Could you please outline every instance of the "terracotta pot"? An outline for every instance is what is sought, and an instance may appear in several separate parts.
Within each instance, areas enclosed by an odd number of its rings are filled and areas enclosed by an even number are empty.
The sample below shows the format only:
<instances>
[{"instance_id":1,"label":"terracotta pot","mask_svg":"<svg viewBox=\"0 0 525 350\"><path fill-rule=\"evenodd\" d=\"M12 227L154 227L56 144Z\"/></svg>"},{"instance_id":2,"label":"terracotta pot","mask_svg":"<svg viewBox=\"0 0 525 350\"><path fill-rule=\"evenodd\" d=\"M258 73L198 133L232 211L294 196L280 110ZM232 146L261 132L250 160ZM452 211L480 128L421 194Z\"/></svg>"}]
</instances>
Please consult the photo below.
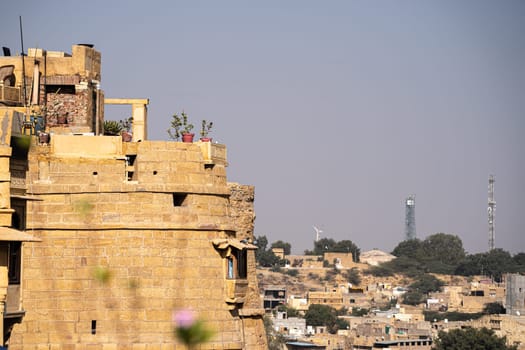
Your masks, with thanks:
<instances>
[{"instance_id":1,"label":"terracotta pot","mask_svg":"<svg viewBox=\"0 0 525 350\"><path fill-rule=\"evenodd\" d=\"M194 134L192 133L182 133L182 141L185 142L189 143L193 142Z\"/></svg>"},{"instance_id":2,"label":"terracotta pot","mask_svg":"<svg viewBox=\"0 0 525 350\"><path fill-rule=\"evenodd\" d=\"M67 124L67 116L63 115L57 117L57 124L64 125L62 124Z\"/></svg>"},{"instance_id":3,"label":"terracotta pot","mask_svg":"<svg viewBox=\"0 0 525 350\"><path fill-rule=\"evenodd\" d=\"M125 131L124 130L121 134L122 138L122 141L125 142L131 142L132 140L132 133Z\"/></svg>"},{"instance_id":4,"label":"terracotta pot","mask_svg":"<svg viewBox=\"0 0 525 350\"><path fill-rule=\"evenodd\" d=\"M39 136L39 143L46 144L50 143L49 142L50 136L49 134L44 132L40 132L38 138Z\"/></svg>"},{"instance_id":5,"label":"terracotta pot","mask_svg":"<svg viewBox=\"0 0 525 350\"><path fill-rule=\"evenodd\" d=\"M212 138L206 137L202 137L201 136L200 141L205 142L211 142L212 140Z\"/></svg>"}]
</instances>

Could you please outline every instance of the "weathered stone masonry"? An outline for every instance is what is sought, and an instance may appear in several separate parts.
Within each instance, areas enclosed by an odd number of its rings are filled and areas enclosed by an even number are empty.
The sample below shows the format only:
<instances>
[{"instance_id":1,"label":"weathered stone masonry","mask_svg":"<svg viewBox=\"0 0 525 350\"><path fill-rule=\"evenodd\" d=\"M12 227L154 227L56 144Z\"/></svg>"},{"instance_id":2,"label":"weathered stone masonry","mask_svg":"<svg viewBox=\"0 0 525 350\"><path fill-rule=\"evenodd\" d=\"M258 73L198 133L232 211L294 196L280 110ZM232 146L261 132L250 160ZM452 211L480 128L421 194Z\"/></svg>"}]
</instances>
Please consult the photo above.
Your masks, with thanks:
<instances>
[{"instance_id":1,"label":"weathered stone masonry","mask_svg":"<svg viewBox=\"0 0 525 350\"><path fill-rule=\"evenodd\" d=\"M56 136L57 145L72 143L79 139L114 145L116 152L112 157L96 157L87 153L73 157L65 151L36 145L29 155L27 178L27 194L40 200L28 201L26 225L33 234L42 239L42 243L27 245L24 251L24 307L28 311L23 323L15 327L10 342L10 348L35 349L44 343L60 348L82 348L87 344L98 345L101 349L112 343L127 349L130 344L142 344L148 348L171 347L173 343L171 316L173 309L191 306L219 333L210 348L227 349L256 348L264 348L264 332L262 328L255 273L249 275L243 302L233 307L225 302L225 261L211 243L214 238L235 239L235 228L230 214L229 189L226 182L224 148L220 145L146 141L127 145L126 155L117 153L122 144L118 137ZM216 148L214 161L204 159L201 147ZM106 270L110 277L104 284L96 275L97 268ZM254 255L248 254L248 270L255 271ZM127 180L130 167L133 171L132 180ZM132 166L128 164L131 157L135 159Z\"/></svg>"},{"instance_id":2,"label":"weathered stone masonry","mask_svg":"<svg viewBox=\"0 0 525 350\"><path fill-rule=\"evenodd\" d=\"M12 328L8 342L11 349L184 349L173 337L172 311L179 308L193 308L217 333L202 349L267 349L262 318L263 312L258 293L253 241L253 187L226 183L226 146L207 142L185 143L146 140L145 99L137 135L133 139L142 142L123 142L120 136L97 136L103 119L103 106L93 107L104 98L103 92L94 89L100 77L100 54L90 47L74 46L73 57L65 55L47 62L51 84L75 85L75 96L60 95L62 108L68 111L68 125L56 126L51 112L48 116L45 130L52 133L50 143L40 144L33 135L30 147L21 150L15 141L9 164L11 179L11 207L15 210L13 224L42 241L24 243L22 250L21 303L25 312L22 322ZM87 81L89 93L83 94L83 81ZM14 135L21 132L13 127ZM79 84L73 81L80 76Z\"/></svg>"}]
</instances>

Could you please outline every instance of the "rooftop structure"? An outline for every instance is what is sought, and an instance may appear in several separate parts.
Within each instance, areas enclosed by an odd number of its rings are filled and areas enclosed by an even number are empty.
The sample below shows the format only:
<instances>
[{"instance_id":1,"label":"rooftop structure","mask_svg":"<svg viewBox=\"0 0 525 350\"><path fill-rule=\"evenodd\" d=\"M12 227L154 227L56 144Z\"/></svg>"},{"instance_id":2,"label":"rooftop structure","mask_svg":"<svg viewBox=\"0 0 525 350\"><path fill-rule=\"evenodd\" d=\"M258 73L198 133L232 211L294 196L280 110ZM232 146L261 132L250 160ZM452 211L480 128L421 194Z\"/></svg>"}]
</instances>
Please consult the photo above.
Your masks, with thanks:
<instances>
[{"instance_id":1,"label":"rooftop structure","mask_svg":"<svg viewBox=\"0 0 525 350\"><path fill-rule=\"evenodd\" d=\"M525 316L525 276L517 274L505 274L505 302L506 312L508 315Z\"/></svg>"},{"instance_id":2,"label":"rooftop structure","mask_svg":"<svg viewBox=\"0 0 525 350\"><path fill-rule=\"evenodd\" d=\"M152 141L147 138L147 99L105 99L100 86L100 53L88 45L74 45L71 54L30 49L27 57L0 57L0 66L14 65L9 86L22 91L29 86L33 87L27 98L0 100L0 118L3 162L1 190L3 222L13 230L24 231L39 242L26 242L21 245L19 284L19 316L14 323L4 314L4 344L13 349L59 348L63 349L108 348L172 348L174 343L172 319L173 310L184 308L194 309L216 333L208 347L215 349L267 349L262 318L264 312L257 288L253 239L253 187L227 183L227 153L224 145L207 142ZM126 143L122 136L103 136L104 103L131 104L133 113L132 140ZM0 270L0 281L17 262L14 258L7 261L7 270ZM0 291L9 306L17 300L4 291L0 282Z\"/></svg>"},{"instance_id":3,"label":"rooftop structure","mask_svg":"<svg viewBox=\"0 0 525 350\"><path fill-rule=\"evenodd\" d=\"M387 262L392 260L396 258L394 255L387 253L377 249L372 250L361 253L360 258L361 263L366 263L373 266L377 266L381 263Z\"/></svg>"}]
</instances>

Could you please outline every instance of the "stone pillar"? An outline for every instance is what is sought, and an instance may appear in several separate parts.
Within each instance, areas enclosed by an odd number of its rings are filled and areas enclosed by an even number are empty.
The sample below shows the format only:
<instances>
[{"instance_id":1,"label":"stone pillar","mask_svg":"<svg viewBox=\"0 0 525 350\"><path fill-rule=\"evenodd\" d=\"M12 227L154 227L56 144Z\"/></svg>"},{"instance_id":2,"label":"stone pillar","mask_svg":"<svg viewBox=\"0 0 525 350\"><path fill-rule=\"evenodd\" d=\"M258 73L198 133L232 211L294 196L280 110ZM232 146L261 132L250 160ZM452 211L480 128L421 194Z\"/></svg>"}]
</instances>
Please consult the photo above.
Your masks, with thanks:
<instances>
[{"instance_id":1,"label":"stone pillar","mask_svg":"<svg viewBox=\"0 0 525 350\"><path fill-rule=\"evenodd\" d=\"M143 141L147 139L147 104L143 103L133 103L132 106L132 116L133 120L132 125L132 130L133 136L132 141L135 142L139 141Z\"/></svg>"},{"instance_id":2,"label":"stone pillar","mask_svg":"<svg viewBox=\"0 0 525 350\"><path fill-rule=\"evenodd\" d=\"M7 295L8 281L7 253L7 244L0 252L0 346L6 345L4 343L4 314Z\"/></svg>"},{"instance_id":3,"label":"stone pillar","mask_svg":"<svg viewBox=\"0 0 525 350\"><path fill-rule=\"evenodd\" d=\"M12 117L7 112L4 116L0 116L0 194L0 226L4 226L8 227L11 226L11 218L14 211L10 207L10 168L9 163L12 150L9 144L11 133L11 125Z\"/></svg>"},{"instance_id":4,"label":"stone pillar","mask_svg":"<svg viewBox=\"0 0 525 350\"><path fill-rule=\"evenodd\" d=\"M105 98L104 101L105 104L118 104L120 105L127 104L132 106L132 141L134 142L143 141L147 140L147 106L149 103L149 99L131 99L109 98Z\"/></svg>"}]
</instances>

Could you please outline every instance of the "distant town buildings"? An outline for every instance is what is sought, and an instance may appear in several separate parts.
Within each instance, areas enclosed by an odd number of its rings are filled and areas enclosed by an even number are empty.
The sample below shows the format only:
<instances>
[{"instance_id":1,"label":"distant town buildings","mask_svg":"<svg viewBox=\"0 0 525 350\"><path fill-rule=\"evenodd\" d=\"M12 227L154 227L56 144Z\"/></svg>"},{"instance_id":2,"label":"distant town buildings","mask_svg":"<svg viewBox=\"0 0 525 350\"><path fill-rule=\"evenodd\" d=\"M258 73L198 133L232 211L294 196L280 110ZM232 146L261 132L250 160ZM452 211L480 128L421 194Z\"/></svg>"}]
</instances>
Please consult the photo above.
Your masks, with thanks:
<instances>
[{"instance_id":1,"label":"distant town buildings","mask_svg":"<svg viewBox=\"0 0 525 350\"><path fill-rule=\"evenodd\" d=\"M506 308L506 312L508 315L525 316L525 276L517 274L506 274L505 277L506 285L505 304Z\"/></svg>"},{"instance_id":2,"label":"distant town buildings","mask_svg":"<svg viewBox=\"0 0 525 350\"><path fill-rule=\"evenodd\" d=\"M261 292L267 299L277 293L286 298L275 303L275 308L265 307L266 314L273 319L275 331L288 339L287 347L297 349L322 347L328 350L343 349L407 349L430 350L439 331L467 327L484 327L494 330L498 337L506 336L508 345L517 345L519 350L525 350L525 318L523 314L523 305L525 286L525 276L514 274L505 274L503 283L496 283L492 279L482 276L467 279L462 277L437 275L447 283L440 291L429 293L423 304L412 306L402 304L403 296L410 291L409 282L395 277L377 277L361 274L363 279L359 285L354 285L345 280L344 273L354 268L364 271L369 266L376 266L382 262L396 259L392 255L376 250L361 253L361 263L345 260L346 254L329 252L320 257L304 256L285 256L285 259L296 262L283 269L285 277L287 269L298 270L292 276L301 275L309 289L298 293L292 292L298 288L295 284L270 285L260 284ZM302 315L306 313L311 305L326 305L338 310L347 310L338 317L348 323L348 329L339 329L336 334L330 334L326 326L312 326L302 322L301 318L293 317L287 318L285 305ZM425 320L425 312L443 313L448 312L471 315L473 319L466 321L436 320ZM507 308L507 314L482 315L490 304ZM312 279L318 279L317 288L312 288Z\"/></svg>"}]
</instances>

